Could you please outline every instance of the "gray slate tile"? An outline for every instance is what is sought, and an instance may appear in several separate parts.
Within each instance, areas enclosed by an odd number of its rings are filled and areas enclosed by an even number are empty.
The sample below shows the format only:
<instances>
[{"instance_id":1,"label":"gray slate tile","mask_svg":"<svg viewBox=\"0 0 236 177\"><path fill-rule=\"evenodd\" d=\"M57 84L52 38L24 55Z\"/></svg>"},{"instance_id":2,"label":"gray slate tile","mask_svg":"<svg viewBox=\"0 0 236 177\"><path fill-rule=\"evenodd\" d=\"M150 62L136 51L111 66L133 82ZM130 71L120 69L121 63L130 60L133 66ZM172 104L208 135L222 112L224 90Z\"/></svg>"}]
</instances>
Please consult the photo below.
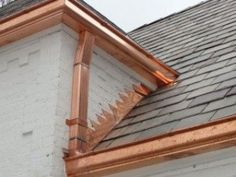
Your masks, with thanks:
<instances>
[{"instance_id":1,"label":"gray slate tile","mask_svg":"<svg viewBox=\"0 0 236 177\"><path fill-rule=\"evenodd\" d=\"M236 51L235 51L233 52L232 52L228 54L221 56L218 61L222 61L233 58L236 58Z\"/></svg>"},{"instance_id":2,"label":"gray slate tile","mask_svg":"<svg viewBox=\"0 0 236 177\"><path fill-rule=\"evenodd\" d=\"M236 105L232 105L234 106L230 106L222 109L217 110L217 111L214 116L213 116L211 120L217 120L227 117L227 116L236 115L235 109L236 111Z\"/></svg>"},{"instance_id":3,"label":"gray slate tile","mask_svg":"<svg viewBox=\"0 0 236 177\"><path fill-rule=\"evenodd\" d=\"M236 78L234 78L223 82L219 85L220 86L216 88L218 89L227 88L228 87L235 86L236 84Z\"/></svg>"},{"instance_id":4,"label":"gray slate tile","mask_svg":"<svg viewBox=\"0 0 236 177\"><path fill-rule=\"evenodd\" d=\"M167 122L175 120L180 120L187 117L191 116L198 115L206 108L207 104L202 104L204 105L201 105L194 107L186 109L180 110L181 111L176 111L170 114L168 114L168 119L166 119L166 123Z\"/></svg>"},{"instance_id":5,"label":"gray slate tile","mask_svg":"<svg viewBox=\"0 0 236 177\"><path fill-rule=\"evenodd\" d=\"M212 85L208 86L198 89L195 90L190 93L187 98L189 99L195 97L202 95L207 93L212 92L220 85L218 84L214 84L216 85Z\"/></svg>"},{"instance_id":6,"label":"gray slate tile","mask_svg":"<svg viewBox=\"0 0 236 177\"><path fill-rule=\"evenodd\" d=\"M174 130L177 130L191 127L199 125L206 123L208 123L208 122L215 113L216 112L211 112L207 113L193 116L180 120L180 121L176 126L175 128L174 126Z\"/></svg>"},{"instance_id":7,"label":"gray slate tile","mask_svg":"<svg viewBox=\"0 0 236 177\"><path fill-rule=\"evenodd\" d=\"M236 65L231 65L229 66L224 67L223 65L221 69L218 69L209 73L206 78L209 78L217 76L228 72L233 71L236 67Z\"/></svg>"},{"instance_id":8,"label":"gray slate tile","mask_svg":"<svg viewBox=\"0 0 236 177\"><path fill-rule=\"evenodd\" d=\"M190 103L190 101L185 100L177 104L163 108L160 112L159 115L162 115L167 113L171 113L184 109L188 107Z\"/></svg>"},{"instance_id":9,"label":"gray slate tile","mask_svg":"<svg viewBox=\"0 0 236 177\"><path fill-rule=\"evenodd\" d=\"M111 140L104 141L107 148L156 136L175 131L179 129L192 127L201 124L209 122L229 115L236 114L236 96L235 92L236 82L236 61L235 57L236 47L236 2L233 0L209 0L199 5L182 12L175 14L144 26L131 32L130 36L140 43L139 44L147 50L152 52L155 56L160 58L175 69L181 74L177 81L177 85L167 88L163 88L151 94L140 103L137 106L122 123L113 130L120 129L124 132L114 132ZM180 96L185 94L190 96L185 98Z\"/></svg>"},{"instance_id":10,"label":"gray slate tile","mask_svg":"<svg viewBox=\"0 0 236 177\"><path fill-rule=\"evenodd\" d=\"M215 80L213 81L212 84L219 83L226 81L231 79L236 78L236 69L235 71L229 72L223 73L225 74L220 75L215 78L210 78L213 79Z\"/></svg>"},{"instance_id":11,"label":"gray slate tile","mask_svg":"<svg viewBox=\"0 0 236 177\"><path fill-rule=\"evenodd\" d=\"M189 107L193 107L194 106L203 104L211 102L217 100L224 98L227 92L229 92L230 89L226 89L218 91L207 93L209 94L205 94L201 96L197 97L194 99L192 101L189 106Z\"/></svg>"},{"instance_id":12,"label":"gray slate tile","mask_svg":"<svg viewBox=\"0 0 236 177\"><path fill-rule=\"evenodd\" d=\"M211 84L214 80L216 78L211 78L209 79L203 80L199 82L189 85L184 91L186 92L191 91L193 91L206 86L211 85Z\"/></svg>"},{"instance_id":13,"label":"gray slate tile","mask_svg":"<svg viewBox=\"0 0 236 177\"><path fill-rule=\"evenodd\" d=\"M232 87L234 88L231 88L230 92L227 93L227 96L231 96L236 94L236 86Z\"/></svg>"},{"instance_id":14,"label":"gray slate tile","mask_svg":"<svg viewBox=\"0 0 236 177\"><path fill-rule=\"evenodd\" d=\"M147 130L139 133L136 139L138 142L138 140L142 140L148 138L154 137L160 135L162 135L169 132L177 125L179 121L175 121L167 124L164 124L160 126L154 127Z\"/></svg>"},{"instance_id":15,"label":"gray slate tile","mask_svg":"<svg viewBox=\"0 0 236 177\"><path fill-rule=\"evenodd\" d=\"M230 106L236 103L236 96L232 96L230 97L226 97L223 99L212 102L205 108L204 112L208 112L214 110L215 110L226 107Z\"/></svg>"}]
</instances>

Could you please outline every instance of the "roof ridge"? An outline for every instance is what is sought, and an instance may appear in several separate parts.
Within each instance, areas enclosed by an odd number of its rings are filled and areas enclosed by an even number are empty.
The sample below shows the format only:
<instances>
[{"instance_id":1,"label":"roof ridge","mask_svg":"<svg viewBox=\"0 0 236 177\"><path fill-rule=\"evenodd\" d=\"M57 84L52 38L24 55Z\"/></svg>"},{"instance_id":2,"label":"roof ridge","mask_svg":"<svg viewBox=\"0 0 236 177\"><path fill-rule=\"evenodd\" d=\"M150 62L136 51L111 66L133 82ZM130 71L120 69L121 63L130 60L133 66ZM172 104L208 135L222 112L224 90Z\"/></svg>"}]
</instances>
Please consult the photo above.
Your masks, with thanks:
<instances>
[{"instance_id":1,"label":"roof ridge","mask_svg":"<svg viewBox=\"0 0 236 177\"><path fill-rule=\"evenodd\" d=\"M222 1L220 0L201 0L203 1L197 4L186 8L177 12L171 14L164 17L158 18L160 19L154 20L154 21L143 25L136 28L131 31L130 31L126 33L130 36L131 33L138 32L138 30L140 30L146 27L148 27L154 24L162 21L172 17L180 14L184 12L188 11L192 9L195 9L197 7L210 2L211 1Z\"/></svg>"}]
</instances>

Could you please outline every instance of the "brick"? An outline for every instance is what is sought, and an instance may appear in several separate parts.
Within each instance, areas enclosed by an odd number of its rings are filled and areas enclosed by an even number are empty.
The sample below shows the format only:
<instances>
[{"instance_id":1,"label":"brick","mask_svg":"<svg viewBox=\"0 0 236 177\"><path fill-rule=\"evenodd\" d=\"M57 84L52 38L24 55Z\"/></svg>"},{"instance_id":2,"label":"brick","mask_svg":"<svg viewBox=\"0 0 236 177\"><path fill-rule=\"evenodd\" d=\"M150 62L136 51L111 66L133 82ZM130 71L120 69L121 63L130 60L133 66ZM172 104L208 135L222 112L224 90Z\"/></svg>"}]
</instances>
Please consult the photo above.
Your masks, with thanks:
<instances>
[{"instance_id":1,"label":"brick","mask_svg":"<svg viewBox=\"0 0 236 177\"><path fill-rule=\"evenodd\" d=\"M116 100L120 100L119 93L124 93L126 89L132 89L133 84L137 84L141 82L135 79L135 77L127 72L125 67L116 61L110 56L100 49L95 51L97 53L93 55L92 63L90 67L91 71L90 74L89 87L90 87L88 103L89 104L88 109L88 116L90 120L95 120L95 122L97 118L96 114L97 115L101 114L101 108L105 109L109 111L109 104L115 105Z\"/></svg>"},{"instance_id":2,"label":"brick","mask_svg":"<svg viewBox=\"0 0 236 177\"><path fill-rule=\"evenodd\" d=\"M73 52L77 44L75 40L70 36L67 40L72 45L62 46L62 38L67 35L61 24L31 36L26 39L12 43L8 47L7 52L2 52L0 47L0 59L7 63L7 68L4 72L0 73L0 81L5 84L0 84L0 105L4 104L5 106L1 106L0 115L4 117L4 121L1 122L0 128L0 132L3 137L9 137L6 139L1 139L0 155L4 163L0 164L1 176L33 176L37 173L43 176L52 176L52 174L58 174L55 176L63 176L64 172L62 173L56 172L56 166L64 167L61 150L63 147L67 147L68 141L68 129L65 124L65 118L69 117L70 107L70 102L73 58L69 54L66 58L61 58L62 54ZM4 54L8 57L1 58ZM10 164L6 163L10 158ZM32 165L32 159L34 159L34 163ZM17 58L16 61L11 59ZM16 146L18 154L16 154ZM64 65L65 60L67 64ZM14 55L14 58L10 57Z\"/></svg>"}]
</instances>

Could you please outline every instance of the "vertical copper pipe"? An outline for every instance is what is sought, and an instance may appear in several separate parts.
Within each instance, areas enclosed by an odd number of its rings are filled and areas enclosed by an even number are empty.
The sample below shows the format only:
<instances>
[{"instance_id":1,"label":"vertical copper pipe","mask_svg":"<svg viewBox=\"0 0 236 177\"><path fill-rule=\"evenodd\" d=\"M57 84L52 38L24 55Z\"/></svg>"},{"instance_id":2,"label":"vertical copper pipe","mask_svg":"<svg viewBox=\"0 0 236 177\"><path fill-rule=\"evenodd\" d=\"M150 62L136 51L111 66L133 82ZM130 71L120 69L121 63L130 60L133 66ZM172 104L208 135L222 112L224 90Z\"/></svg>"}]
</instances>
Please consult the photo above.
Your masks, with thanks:
<instances>
[{"instance_id":1,"label":"vertical copper pipe","mask_svg":"<svg viewBox=\"0 0 236 177\"><path fill-rule=\"evenodd\" d=\"M69 120L66 121L69 127L69 154L71 155L85 152L87 147L87 120L88 98L89 75L89 66L91 61L93 49L95 38L92 34L86 31L80 32L79 42L74 63L73 74L72 98L71 105L71 115Z\"/></svg>"}]
</instances>

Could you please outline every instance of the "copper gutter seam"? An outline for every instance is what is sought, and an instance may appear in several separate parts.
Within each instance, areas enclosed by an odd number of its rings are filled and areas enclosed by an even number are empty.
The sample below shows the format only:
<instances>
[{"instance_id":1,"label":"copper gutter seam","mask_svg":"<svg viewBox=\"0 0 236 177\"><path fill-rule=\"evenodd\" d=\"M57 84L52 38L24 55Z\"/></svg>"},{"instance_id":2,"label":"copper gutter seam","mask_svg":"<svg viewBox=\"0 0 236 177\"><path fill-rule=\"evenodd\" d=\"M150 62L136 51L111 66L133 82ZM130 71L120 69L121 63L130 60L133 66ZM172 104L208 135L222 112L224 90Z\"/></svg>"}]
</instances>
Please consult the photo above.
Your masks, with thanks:
<instances>
[{"instance_id":1,"label":"copper gutter seam","mask_svg":"<svg viewBox=\"0 0 236 177\"><path fill-rule=\"evenodd\" d=\"M146 164L154 159L155 163L157 162L159 158L164 158L164 161L172 159L176 159L181 157L188 156L200 153L232 146L236 145L236 115L232 115L234 116L227 117L221 120L190 128L181 130L156 137L142 141L124 145L117 147L96 152L88 153L80 156L68 158L65 159L66 163L67 169L68 174L73 175L79 176L85 174L95 173L112 169L119 168L122 172L122 168L127 168L127 165L133 166L137 163L143 162L142 165Z\"/></svg>"},{"instance_id":2,"label":"copper gutter seam","mask_svg":"<svg viewBox=\"0 0 236 177\"><path fill-rule=\"evenodd\" d=\"M143 55L144 57L138 56L140 57L136 58L143 64L154 71L154 72L157 71L156 66L160 66L168 72L172 74L175 79L178 75L178 73L171 68L164 64L160 61L156 61L158 60L152 55L146 51L142 48L136 43L129 38L118 30L113 27L113 26L109 24L96 14L86 7L80 3L74 0L66 0L66 6L73 11L77 12L76 11L75 7L76 8L88 15L99 23L99 25L100 25L112 32L114 37L114 34L125 42L129 44L133 49L129 51L137 56L136 52L140 52L140 54L138 55ZM81 16L83 15L78 13L76 14L82 17L80 18L85 18ZM96 24L92 24L95 26L96 28ZM87 20L89 19L84 19ZM146 60L148 59L149 61Z\"/></svg>"}]
</instances>

